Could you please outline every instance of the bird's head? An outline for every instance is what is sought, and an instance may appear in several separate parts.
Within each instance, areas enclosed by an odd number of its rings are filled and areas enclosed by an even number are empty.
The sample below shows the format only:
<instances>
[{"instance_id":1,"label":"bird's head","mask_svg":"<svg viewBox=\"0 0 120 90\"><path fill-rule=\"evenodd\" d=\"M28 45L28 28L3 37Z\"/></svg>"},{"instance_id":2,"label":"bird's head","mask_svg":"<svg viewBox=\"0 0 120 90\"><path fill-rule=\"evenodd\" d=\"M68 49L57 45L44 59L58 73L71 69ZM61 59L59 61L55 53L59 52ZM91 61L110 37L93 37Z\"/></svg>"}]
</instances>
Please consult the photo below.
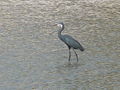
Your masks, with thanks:
<instances>
[{"instance_id":1,"label":"bird's head","mask_svg":"<svg viewBox=\"0 0 120 90\"><path fill-rule=\"evenodd\" d=\"M57 22L57 26L61 28L65 27L64 26L64 23L62 22L58 23Z\"/></svg>"},{"instance_id":2,"label":"bird's head","mask_svg":"<svg viewBox=\"0 0 120 90\"><path fill-rule=\"evenodd\" d=\"M52 26L57 26L61 28L57 30L58 32L61 31L59 32L63 31L64 27L64 23L62 22L58 22L60 23L56 23ZM53 31L51 34L55 32L57 31Z\"/></svg>"}]
</instances>

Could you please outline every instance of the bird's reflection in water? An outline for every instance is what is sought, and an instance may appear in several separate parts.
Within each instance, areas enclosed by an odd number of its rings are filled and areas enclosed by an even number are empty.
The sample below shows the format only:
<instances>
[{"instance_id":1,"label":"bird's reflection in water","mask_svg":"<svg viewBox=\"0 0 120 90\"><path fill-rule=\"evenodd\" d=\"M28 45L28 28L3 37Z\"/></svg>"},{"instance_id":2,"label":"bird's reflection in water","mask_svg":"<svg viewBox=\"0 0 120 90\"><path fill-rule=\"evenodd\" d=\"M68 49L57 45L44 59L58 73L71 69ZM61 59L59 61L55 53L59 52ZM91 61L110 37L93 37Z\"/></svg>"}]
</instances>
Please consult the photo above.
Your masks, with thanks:
<instances>
[{"instance_id":1,"label":"bird's reflection in water","mask_svg":"<svg viewBox=\"0 0 120 90\"><path fill-rule=\"evenodd\" d=\"M76 69L80 67L82 65L80 63L76 62L73 63L72 61L72 63L70 62L67 63L66 64L65 62L64 67L69 68L76 68Z\"/></svg>"},{"instance_id":2,"label":"bird's reflection in water","mask_svg":"<svg viewBox=\"0 0 120 90\"><path fill-rule=\"evenodd\" d=\"M66 70L64 71L69 70L77 69L83 65L84 64L82 64L78 62L68 62L60 65L58 65L55 67L59 70L64 70L62 71Z\"/></svg>"}]
</instances>

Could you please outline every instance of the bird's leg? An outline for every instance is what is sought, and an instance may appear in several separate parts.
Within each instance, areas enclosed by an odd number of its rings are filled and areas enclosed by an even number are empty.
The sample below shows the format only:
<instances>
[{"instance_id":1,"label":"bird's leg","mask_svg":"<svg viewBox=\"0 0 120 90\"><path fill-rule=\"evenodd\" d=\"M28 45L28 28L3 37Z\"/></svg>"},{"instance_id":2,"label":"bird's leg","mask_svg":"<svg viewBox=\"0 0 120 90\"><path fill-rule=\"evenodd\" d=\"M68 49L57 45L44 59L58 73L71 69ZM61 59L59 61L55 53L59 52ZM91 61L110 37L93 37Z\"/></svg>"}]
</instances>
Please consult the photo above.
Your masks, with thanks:
<instances>
[{"instance_id":1,"label":"bird's leg","mask_svg":"<svg viewBox=\"0 0 120 90\"><path fill-rule=\"evenodd\" d=\"M69 50L69 57L68 61L70 62L71 55L70 48L68 46Z\"/></svg>"},{"instance_id":2,"label":"bird's leg","mask_svg":"<svg viewBox=\"0 0 120 90\"><path fill-rule=\"evenodd\" d=\"M78 63L78 56L74 49L73 50L76 56L77 60Z\"/></svg>"}]
</instances>

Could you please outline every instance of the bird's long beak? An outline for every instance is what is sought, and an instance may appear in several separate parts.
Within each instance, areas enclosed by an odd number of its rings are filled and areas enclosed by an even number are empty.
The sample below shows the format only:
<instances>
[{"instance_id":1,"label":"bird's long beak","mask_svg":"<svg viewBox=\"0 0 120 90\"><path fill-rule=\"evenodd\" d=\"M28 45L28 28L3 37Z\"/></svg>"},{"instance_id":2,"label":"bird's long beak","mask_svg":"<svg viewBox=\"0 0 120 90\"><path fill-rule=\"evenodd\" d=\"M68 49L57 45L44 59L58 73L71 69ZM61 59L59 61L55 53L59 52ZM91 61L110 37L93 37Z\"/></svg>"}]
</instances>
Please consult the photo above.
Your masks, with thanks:
<instances>
[{"instance_id":1,"label":"bird's long beak","mask_svg":"<svg viewBox=\"0 0 120 90\"><path fill-rule=\"evenodd\" d=\"M49 34L52 34L56 32L58 31L54 31Z\"/></svg>"},{"instance_id":2,"label":"bird's long beak","mask_svg":"<svg viewBox=\"0 0 120 90\"><path fill-rule=\"evenodd\" d=\"M50 34L52 34L58 31L56 30L55 31L48 33ZM53 26L57 26L57 23L56 23L54 24L53 25Z\"/></svg>"},{"instance_id":3,"label":"bird's long beak","mask_svg":"<svg viewBox=\"0 0 120 90\"><path fill-rule=\"evenodd\" d=\"M57 26L57 23L56 23L52 26Z\"/></svg>"}]
</instances>

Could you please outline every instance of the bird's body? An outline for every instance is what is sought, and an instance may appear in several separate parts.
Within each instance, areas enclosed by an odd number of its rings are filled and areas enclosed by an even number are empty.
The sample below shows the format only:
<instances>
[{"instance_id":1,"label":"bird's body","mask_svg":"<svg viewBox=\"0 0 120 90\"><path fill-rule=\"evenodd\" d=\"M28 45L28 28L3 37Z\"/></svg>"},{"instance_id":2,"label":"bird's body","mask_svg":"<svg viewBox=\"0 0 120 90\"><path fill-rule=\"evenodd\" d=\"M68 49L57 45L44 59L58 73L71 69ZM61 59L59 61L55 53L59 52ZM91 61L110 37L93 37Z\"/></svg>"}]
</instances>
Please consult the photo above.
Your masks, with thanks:
<instances>
[{"instance_id":1,"label":"bird's body","mask_svg":"<svg viewBox=\"0 0 120 90\"><path fill-rule=\"evenodd\" d=\"M81 49L79 50L84 51L84 49L80 43L72 37L68 35L62 35L61 33L64 29L64 24L62 23L58 23L58 25L60 28L58 31L58 36L61 41L62 41L68 46L69 50L69 59L68 59L70 62L71 54L70 50L72 47L73 51L74 51L77 58L77 62L78 60L78 56L76 52L74 50L75 49Z\"/></svg>"},{"instance_id":2,"label":"bird's body","mask_svg":"<svg viewBox=\"0 0 120 90\"><path fill-rule=\"evenodd\" d=\"M61 35L63 36L59 38L65 43L65 44L71 48L76 49L81 49L79 50L84 51L84 49L79 42L70 36L68 35Z\"/></svg>"}]
</instances>

